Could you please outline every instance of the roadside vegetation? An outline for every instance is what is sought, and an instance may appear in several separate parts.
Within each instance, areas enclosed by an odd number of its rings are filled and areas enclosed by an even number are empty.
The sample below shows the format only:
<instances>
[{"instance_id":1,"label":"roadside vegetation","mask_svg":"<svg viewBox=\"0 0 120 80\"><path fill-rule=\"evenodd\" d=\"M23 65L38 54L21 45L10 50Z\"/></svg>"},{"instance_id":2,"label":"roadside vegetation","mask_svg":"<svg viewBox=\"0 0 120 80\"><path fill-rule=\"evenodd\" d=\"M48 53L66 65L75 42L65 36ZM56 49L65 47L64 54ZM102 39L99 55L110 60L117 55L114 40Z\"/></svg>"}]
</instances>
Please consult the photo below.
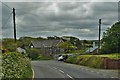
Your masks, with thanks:
<instances>
[{"instance_id":1,"label":"roadside vegetation","mask_svg":"<svg viewBox=\"0 0 120 80\"><path fill-rule=\"evenodd\" d=\"M9 52L7 53L3 53L2 58L2 79L17 78L32 78L32 72L30 60L29 58L22 54L17 52Z\"/></svg>"},{"instance_id":2,"label":"roadside vegetation","mask_svg":"<svg viewBox=\"0 0 120 80\"><path fill-rule=\"evenodd\" d=\"M108 30L105 30L107 31L103 33L102 43L101 43L102 45L101 46L100 53L95 55L92 55L92 53L86 54L83 52L83 54L76 55L68 57L69 58L65 61L69 63L81 65L95 68L103 68L103 61L105 57L110 58L108 59L120 60L120 22L116 22L118 23L113 24L111 28L108 28ZM87 42L85 41L84 41L85 43ZM89 46L91 46L90 44Z\"/></svg>"},{"instance_id":3,"label":"roadside vegetation","mask_svg":"<svg viewBox=\"0 0 120 80\"><path fill-rule=\"evenodd\" d=\"M14 77L14 79L18 78L16 79L28 78L32 78L33 75L31 74L33 74L31 66L31 61L29 57L27 56L25 55L27 54L20 53L16 51L17 47L19 47L23 45L23 43L21 43L18 39L15 43L14 39L10 38L4 38L2 41L2 46L0 50L2 51L2 59L1 57L2 62L1 64L2 70L1 74L2 74L1 76L3 80L10 79L10 78L13 79Z\"/></svg>"},{"instance_id":4,"label":"roadside vegetation","mask_svg":"<svg viewBox=\"0 0 120 80\"><path fill-rule=\"evenodd\" d=\"M68 63L70 63L80 65L86 66L94 68L99 68L99 69L103 68L103 61L105 57L110 58L108 59L113 59L117 60L120 59L120 54L118 53L113 53L115 54L111 54L97 55L89 55L91 54L87 55L78 55L67 57L69 58L65 61Z\"/></svg>"},{"instance_id":5,"label":"roadside vegetation","mask_svg":"<svg viewBox=\"0 0 120 80\"><path fill-rule=\"evenodd\" d=\"M49 60L54 59L50 56L47 56L43 55L41 51L37 49L31 48L32 49L27 49L27 53L28 57L32 60Z\"/></svg>"},{"instance_id":6,"label":"roadside vegetation","mask_svg":"<svg viewBox=\"0 0 120 80\"><path fill-rule=\"evenodd\" d=\"M31 41L48 40L54 40L61 39L65 42L59 45L58 46L58 47L64 49L64 52L60 54L73 54L75 56L70 56L66 61L66 62L74 64L82 65L91 67L96 68L103 68L103 63L104 57L107 57L111 59L120 60L120 22L117 22L110 27L112 28L107 29L106 32L103 33L103 37L101 41L101 46L100 53L95 55L94 55L91 53L86 54L85 51L91 47L92 47L92 43L95 41L97 42L97 40L80 40L78 38L70 36L56 37L58 36L44 38L40 37L36 38L30 37L20 37L15 43L14 39L10 38L5 38L1 40L2 42L2 47L0 46L3 53L2 54L2 61L3 59L2 66L2 78L31 78L32 76L32 71L30 61L33 60L51 60L53 55L47 56L43 54L42 55L42 51L33 48L29 48L29 43L30 45ZM24 54L16 52L16 49L19 47L21 47L26 50L26 54ZM59 54L61 53L57 53Z\"/></svg>"},{"instance_id":7,"label":"roadside vegetation","mask_svg":"<svg viewBox=\"0 0 120 80\"><path fill-rule=\"evenodd\" d=\"M78 56L70 57L65 61L69 63L76 64L86 66L96 68L103 68L102 64L103 65L102 61L103 63L103 58L98 56L88 56L84 55L80 55Z\"/></svg>"},{"instance_id":8,"label":"roadside vegetation","mask_svg":"<svg viewBox=\"0 0 120 80\"><path fill-rule=\"evenodd\" d=\"M101 41L102 41L101 49L101 53L104 53L102 54L106 53L110 54L108 53L120 53L120 22L116 22L118 23L113 24L110 29L109 27L106 31L106 32L103 33L103 37Z\"/></svg>"}]
</instances>

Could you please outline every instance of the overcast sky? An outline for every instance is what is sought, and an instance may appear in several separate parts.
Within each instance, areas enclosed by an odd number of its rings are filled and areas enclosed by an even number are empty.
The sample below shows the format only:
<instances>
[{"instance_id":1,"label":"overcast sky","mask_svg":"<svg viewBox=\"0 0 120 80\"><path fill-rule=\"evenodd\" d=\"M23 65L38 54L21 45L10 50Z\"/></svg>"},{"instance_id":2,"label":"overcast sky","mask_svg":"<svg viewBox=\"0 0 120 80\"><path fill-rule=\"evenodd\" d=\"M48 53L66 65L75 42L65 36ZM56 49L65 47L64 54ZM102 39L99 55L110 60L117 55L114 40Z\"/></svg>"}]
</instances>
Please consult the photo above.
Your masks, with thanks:
<instances>
[{"instance_id":1,"label":"overcast sky","mask_svg":"<svg viewBox=\"0 0 120 80\"><path fill-rule=\"evenodd\" d=\"M2 37L13 37L13 31L12 12L12 11L13 6L16 10L16 20L17 34L17 38L25 36L30 36L37 37L44 36L42 37L53 36L73 36L77 37L81 39L98 39L98 21L101 17L102 21L102 34L109 26L110 28L112 24L118 21L118 4L117 0L115 1L117 2L97 2L97 0L92 0L92 3L90 0L85 2L69 1L63 2L65 1L60 2L56 1L50 2L46 0L48 2L42 2L44 1L38 2L3 2L6 4L2 4L2 11L0 14L2 14L2 16L0 20L2 21ZM10 19L9 17L10 15Z\"/></svg>"}]
</instances>

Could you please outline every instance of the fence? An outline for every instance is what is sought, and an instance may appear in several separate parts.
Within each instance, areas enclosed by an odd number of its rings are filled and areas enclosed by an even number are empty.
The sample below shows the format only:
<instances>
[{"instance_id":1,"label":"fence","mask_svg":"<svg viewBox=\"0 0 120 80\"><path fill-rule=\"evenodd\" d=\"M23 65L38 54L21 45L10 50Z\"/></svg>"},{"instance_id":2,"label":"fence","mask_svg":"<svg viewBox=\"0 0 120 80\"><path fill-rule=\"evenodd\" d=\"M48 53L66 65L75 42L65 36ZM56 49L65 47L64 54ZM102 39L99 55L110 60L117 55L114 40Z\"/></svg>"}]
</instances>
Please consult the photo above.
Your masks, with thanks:
<instances>
[{"instance_id":1,"label":"fence","mask_svg":"<svg viewBox=\"0 0 120 80\"><path fill-rule=\"evenodd\" d=\"M107 69L120 69L120 59L118 60L111 59L105 58L104 58L103 65L104 63L104 68Z\"/></svg>"}]
</instances>

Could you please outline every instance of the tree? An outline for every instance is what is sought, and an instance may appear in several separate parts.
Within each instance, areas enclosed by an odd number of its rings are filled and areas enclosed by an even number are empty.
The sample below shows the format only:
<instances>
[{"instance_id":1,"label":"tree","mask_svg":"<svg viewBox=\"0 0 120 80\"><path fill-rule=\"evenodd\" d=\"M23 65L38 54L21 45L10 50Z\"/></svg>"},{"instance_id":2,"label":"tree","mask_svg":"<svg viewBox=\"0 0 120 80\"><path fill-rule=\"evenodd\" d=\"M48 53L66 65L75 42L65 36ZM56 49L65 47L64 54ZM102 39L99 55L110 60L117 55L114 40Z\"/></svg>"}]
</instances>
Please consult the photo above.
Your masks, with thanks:
<instances>
[{"instance_id":1,"label":"tree","mask_svg":"<svg viewBox=\"0 0 120 80\"><path fill-rule=\"evenodd\" d=\"M14 39L10 38L4 38L2 41L2 48L7 51L13 52L16 51L17 45L17 43L15 43Z\"/></svg>"},{"instance_id":2,"label":"tree","mask_svg":"<svg viewBox=\"0 0 120 80\"><path fill-rule=\"evenodd\" d=\"M60 44L57 46L65 50L66 53L72 52L71 51L76 49L77 47L73 45L72 44L70 41L66 41L66 42Z\"/></svg>"},{"instance_id":3,"label":"tree","mask_svg":"<svg viewBox=\"0 0 120 80\"><path fill-rule=\"evenodd\" d=\"M102 45L101 50L102 53L120 53L120 22L118 22L114 24L113 23L112 27L107 29L106 32L103 33Z\"/></svg>"}]
</instances>

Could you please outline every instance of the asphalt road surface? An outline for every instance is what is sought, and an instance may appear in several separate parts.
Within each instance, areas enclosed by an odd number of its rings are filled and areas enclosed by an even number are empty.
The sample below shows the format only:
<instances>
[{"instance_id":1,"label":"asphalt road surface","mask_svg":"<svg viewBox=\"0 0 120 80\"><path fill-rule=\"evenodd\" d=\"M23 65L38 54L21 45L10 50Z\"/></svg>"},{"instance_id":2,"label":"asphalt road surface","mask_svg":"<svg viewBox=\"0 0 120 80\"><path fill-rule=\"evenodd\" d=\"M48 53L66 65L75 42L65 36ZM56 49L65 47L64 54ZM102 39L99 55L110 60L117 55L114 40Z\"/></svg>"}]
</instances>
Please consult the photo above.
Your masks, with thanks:
<instances>
[{"instance_id":1,"label":"asphalt road surface","mask_svg":"<svg viewBox=\"0 0 120 80\"><path fill-rule=\"evenodd\" d=\"M96 71L92 70L88 68L85 68L82 66L71 64L66 63L58 61L50 60L46 61L32 61L32 65L34 72L34 78L63 78L63 79L67 78L75 80L73 79L76 78L110 78L110 76L105 76Z\"/></svg>"}]
</instances>

